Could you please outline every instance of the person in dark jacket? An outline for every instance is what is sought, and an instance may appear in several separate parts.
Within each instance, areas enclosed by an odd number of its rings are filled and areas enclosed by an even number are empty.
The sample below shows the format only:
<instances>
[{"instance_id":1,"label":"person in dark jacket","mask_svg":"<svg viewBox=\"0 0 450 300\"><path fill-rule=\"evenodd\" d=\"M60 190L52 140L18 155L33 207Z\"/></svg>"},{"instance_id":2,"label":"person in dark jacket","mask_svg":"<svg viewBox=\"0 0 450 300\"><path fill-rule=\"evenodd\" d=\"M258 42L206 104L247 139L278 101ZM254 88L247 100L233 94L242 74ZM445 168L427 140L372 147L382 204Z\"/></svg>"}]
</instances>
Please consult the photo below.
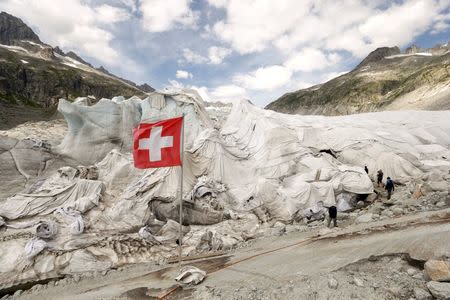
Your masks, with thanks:
<instances>
[{"instance_id":1,"label":"person in dark jacket","mask_svg":"<svg viewBox=\"0 0 450 300\"><path fill-rule=\"evenodd\" d=\"M378 186L382 185L383 175L384 175L381 169L377 171L377 186L380 187Z\"/></svg>"},{"instance_id":2,"label":"person in dark jacket","mask_svg":"<svg viewBox=\"0 0 450 300\"><path fill-rule=\"evenodd\" d=\"M394 187L394 183L389 176L388 178L387 176L387 180L386 183L385 188L387 191L388 192L387 199L390 199L391 197L391 195L395 188Z\"/></svg>"},{"instance_id":3,"label":"person in dark jacket","mask_svg":"<svg viewBox=\"0 0 450 300\"><path fill-rule=\"evenodd\" d=\"M364 169L367 174L369 173L368 167L365 165Z\"/></svg>"},{"instance_id":4,"label":"person in dark jacket","mask_svg":"<svg viewBox=\"0 0 450 300\"><path fill-rule=\"evenodd\" d=\"M327 227L330 227L331 222L333 219L333 227L337 227L337 207L335 206L330 206L328 209L329 216L328 220L328 224Z\"/></svg>"}]
</instances>

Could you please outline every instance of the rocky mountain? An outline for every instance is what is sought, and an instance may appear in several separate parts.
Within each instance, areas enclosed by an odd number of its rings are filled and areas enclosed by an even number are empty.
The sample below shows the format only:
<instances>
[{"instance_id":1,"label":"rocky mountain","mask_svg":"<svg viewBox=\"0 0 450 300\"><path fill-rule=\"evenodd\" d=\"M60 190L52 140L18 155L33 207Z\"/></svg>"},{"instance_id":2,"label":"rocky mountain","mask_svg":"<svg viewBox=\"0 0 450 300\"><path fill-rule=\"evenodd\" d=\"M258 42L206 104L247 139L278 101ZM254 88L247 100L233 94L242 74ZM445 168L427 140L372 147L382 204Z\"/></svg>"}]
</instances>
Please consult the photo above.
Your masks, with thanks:
<instances>
[{"instance_id":1,"label":"rocky mountain","mask_svg":"<svg viewBox=\"0 0 450 300\"><path fill-rule=\"evenodd\" d=\"M8 126L9 123L17 121L16 114L19 109L15 106L23 107L22 111L33 108L33 116L40 114L34 111L41 109L53 109L59 98L74 99L80 96L93 96L98 99L118 95L128 97L133 95L142 96L153 90L149 85L139 86L132 82L120 78L112 74L103 68L100 70L95 68L72 51L65 53L58 47L54 48L42 42L36 34L22 20L2 11L0 15L0 104L0 127Z\"/></svg>"},{"instance_id":2,"label":"rocky mountain","mask_svg":"<svg viewBox=\"0 0 450 300\"><path fill-rule=\"evenodd\" d=\"M32 41L37 43L41 43L39 37L34 33L32 29L27 26L22 20L11 15L5 12L0 12L0 43L6 45L13 45L15 41L19 41L24 40Z\"/></svg>"},{"instance_id":3,"label":"rocky mountain","mask_svg":"<svg viewBox=\"0 0 450 300\"><path fill-rule=\"evenodd\" d=\"M430 49L422 49L417 46L413 45L401 53L398 47L387 48L389 47L378 48L367 56L355 69L348 73L333 79L325 83L286 94L269 104L266 108L280 112L296 114L313 114L336 115L385 110L420 109L427 110L439 110L450 109L450 44L439 45Z\"/></svg>"}]
</instances>

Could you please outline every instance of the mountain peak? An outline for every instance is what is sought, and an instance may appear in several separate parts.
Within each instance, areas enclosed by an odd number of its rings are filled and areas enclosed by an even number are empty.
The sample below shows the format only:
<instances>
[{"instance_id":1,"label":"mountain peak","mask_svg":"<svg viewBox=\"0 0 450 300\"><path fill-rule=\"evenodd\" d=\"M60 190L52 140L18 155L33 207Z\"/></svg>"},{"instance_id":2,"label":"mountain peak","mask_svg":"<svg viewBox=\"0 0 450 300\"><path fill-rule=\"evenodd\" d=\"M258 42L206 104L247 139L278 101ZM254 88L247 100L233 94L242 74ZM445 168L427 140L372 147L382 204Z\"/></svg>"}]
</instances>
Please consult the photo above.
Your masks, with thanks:
<instances>
[{"instance_id":1,"label":"mountain peak","mask_svg":"<svg viewBox=\"0 0 450 300\"><path fill-rule=\"evenodd\" d=\"M92 65L84 60L80 57L74 52L72 51L70 51L65 54L66 56L76 60L82 63L91 67L93 67Z\"/></svg>"},{"instance_id":2,"label":"mountain peak","mask_svg":"<svg viewBox=\"0 0 450 300\"><path fill-rule=\"evenodd\" d=\"M26 40L32 41L37 43L41 43L39 38L30 27L25 24L22 20L16 17L5 12L0 12L0 43L7 45L14 45L15 41Z\"/></svg>"},{"instance_id":3,"label":"mountain peak","mask_svg":"<svg viewBox=\"0 0 450 300\"><path fill-rule=\"evenodd\" d=\"M376 62L383 60L386 56L396 55L401 53L399 47L395 46L396 47L381 47L376 49L369 54L356 68L357 69L368 64Z\"/></svg>"}]
</instances>

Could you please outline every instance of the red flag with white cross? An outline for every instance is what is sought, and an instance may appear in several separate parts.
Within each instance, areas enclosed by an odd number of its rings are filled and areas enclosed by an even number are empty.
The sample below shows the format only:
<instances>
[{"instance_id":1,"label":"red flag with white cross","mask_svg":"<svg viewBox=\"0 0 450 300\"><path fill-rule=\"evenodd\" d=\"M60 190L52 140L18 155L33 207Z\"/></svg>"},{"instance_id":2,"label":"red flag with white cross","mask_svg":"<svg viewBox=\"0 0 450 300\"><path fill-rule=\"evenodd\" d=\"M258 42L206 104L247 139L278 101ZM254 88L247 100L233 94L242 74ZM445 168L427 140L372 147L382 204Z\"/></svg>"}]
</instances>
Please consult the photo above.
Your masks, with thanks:
<instances>
[{"instance_id":1,"label":"red flag with white cross","mask_svg":"<svg viewBox=\"0 0 450 300\"><path fill-rule=\"evenodd\" d=\"M133 138L134 142L133 149L134 164L136 168L142 169L174 166L178 166L182 164L181 157L181 140L183 121L183 117L179 117L177 118L163 120L153 123L141 123L138 127L133 129Z\"/></svg>"}]
</instances>

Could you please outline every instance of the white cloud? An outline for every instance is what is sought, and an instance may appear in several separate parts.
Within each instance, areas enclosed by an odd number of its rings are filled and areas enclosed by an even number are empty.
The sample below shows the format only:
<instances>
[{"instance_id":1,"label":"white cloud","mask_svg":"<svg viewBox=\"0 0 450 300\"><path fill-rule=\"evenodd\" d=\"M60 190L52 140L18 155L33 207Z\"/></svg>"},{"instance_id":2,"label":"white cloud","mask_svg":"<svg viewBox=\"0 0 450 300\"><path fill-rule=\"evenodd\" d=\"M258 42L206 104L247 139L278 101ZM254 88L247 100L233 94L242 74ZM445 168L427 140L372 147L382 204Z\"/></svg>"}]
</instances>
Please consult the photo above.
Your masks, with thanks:
<instances>
[{"instance_id":1,"label":"white cloud","mask_svg":"<svg viewBox=\"0 0 450 300\"><path fill-rule=\"evenodd\" d=\"M189 63L200 64L205 63L209 60L207 58L193 51L188 48L185 48L181 51L183 52L182 55L185 61Z\"/></svg>"},{"instance_id":2,"label":"white cloud","mask_svg":"<svg viewBox=\"0 0 450 300\"><path fill-rule=\"evenodd\" d=\"M277 1L263 0L251 0L247 1L235 0L224 1L220 0L209 0L210 5L225 10L226 14L225 19L217 21L212 28L217 37L224 42L229 43L233 49L242 54L260 52L274 45L287 53L302 47L310 47L325 50L346 50L359 57L365 56L377 47L384 46L404 46L412 41L416 37L434 26L434 31L438 32L448 28L448 22L442 20L442 15L449 7L449 1L423 0L408 0L403 2L379 0L374 1L358 0L331 0L315 1L281 0Z\"/></svg>"},{"instance_id":3,"label":"white cloud","mask_svg":"<svg viewBox=\"0 0 450 300\"><path fill-rule=\"evenodd\" d=\"M183 79L193 78L193 74L187 71L181 70L177 70L176 73L176 78Z\"/></svg>"},{"instance_id":4,"label":"white cloud","mask_svg":"<svg viewBox=\"0 0 450 300\"><path fill-rule=\"evenodd\" d=\"M225 7L226 3L227 5L227 0L208 0L208 3L213 6L218 7L218 8Z\"/></svg>"},{"instance_id":5,"label":"white cloud","mask_svg":"<svg viewBox=\"0 0 450 300\"><path fill-rule=\"evenodd\" d=\"M125 10L120 8L105 4L102 5L94 8L97 14L97 19L98 21L103 23L110 24L124 21L130 18L130 14Z\"/></svg>"},{"instance_id":6,"label":"white cloud","mask_svg":"<svg viewBox=\"0 0 450 300\"><path fill-rule=\"evenodd\" d=\"M169 79L168 81L170 85L167 87L172 87L177 89L181 89L186 87L181 83L178 81Z\"/></svg>"},{"instance_id":7,"label":"white cloud","mask_svg":"<svg viewBox=\"0 0 450 300\"><path fill-rule=\"evenodd\" d=\"M68 0L57 2L50 0L4 0L0 2L0 9L19 17L34 28L38 28L40 38L47 43L75 51L82 55L93 57L104 63L112 65L118 65L124 62L119 59L119 53L111 47L110 43L113 38L112 33L98 26L106 19L99 20L97 11L90 7L80 0Z\"/></svg>"},{"instance_id":8,"label":"white cloud","mask_svg":"<svg viewBox=\"0 0 450 300\"><path fill-rule=\"evenodd\" d=\"M433 34L435 34L443 32L449 28L450 28L450 12L448 12L448 13L440 15L436 17L436 22L433 26L433 28L431 32Z\"/></svg>"},{"instance_id":9,"label":"white cloud","mask_svg":"<svg viewBox=\"0 0 450 300\"><path fill-rule=\"evenodd\" d=\"M198 64L218 64L222 63L225 58L230 55L232 51L230 49L214 46L208 48L208 53L207 57L195 52L188 48L183 48L182 53L183 59L179 61L180 63L184 61L189 63Z\"/></svg>"},{"instance_id":10,"label":"white cloud","mask_svg":"<svg viewBox=\"0 0 450 300\"><path fill-rule=\"evenodd\" d=\"M208 57L211 64L218 64L222 63L225 58L229 55L230 55L232 51L230 49L214 46L213 46L208 49Z\"/></svg>"},{"instance_id":11,"label":"white cloud","mask_svg":"<svg viewBox=\"0 0 450 300\"><path fill-rule=\"evenodd\" d=\"M240 98L245 98L247 97L247 93L245 89L237 85L229 84L231 85L225 85L219 86L213 89L211 93L211 97L212 101L222 101L227 102Z\"/></svg>"},{"instance_id":12,"label":"white cloud","mask_svg":"<svg viewBox=\"0 0 450 300\"><path fill-rule=\"evenodd\" d=\"M288 59L285 66L294 71L301 71L308 72L316 70L321 70L331 65L336 63L340 60L340 56L336 53L332 53L327 56L321 51L317 49L309 48L305 48L300 51Z\"/></svg>"},{"instance_id":13,"label":"white cloud","mask_svg":"<svg viewBox=\"0 0 450 300\"><path fill-rule=\"evenodd\" d=\"M434 20L438 15L438 7L435 1L420 0L418 1L410 1L406 2L401 5L393 5L386 11L377 14L367 19L359 28L363 37L369 40L369 45L373 48L381 46L392 46L394 45L403 46L409 43L417 36L429 29Z\"/></svg>"},{"instance_id":14,"label":"white cloud","mask_svg":"<svg viewBox=\"0 0 450 300\"><path fill-rule=\"evenodd\" d=\"M195 25L199 17L200 16L189 8L190 0L142 0L139 8L143 15L143 28L150 32L163 32L172 29L175 25L179 24L187 26L191 26Z\"/></svg>"},{"instance_id":15,"label":"white cloud","mask_svg":"<svg viewBox=\"0 0 450 300\"><path fill-rule=\"evenodd\" d=\"M230 0L225 3L222 1L209 1L216 6L225 6L227 16L226 20L217 22L213 27L213 31L224 41L230 43L235 50L242 54L255 52L264 50L268 45L268 43L274 40L288 30L294 28L296 25L308 11L311 1L283 0L276 1L266 0L254 0L250 1Z\"/></svg>"},{"instance_id":16,"label":"white cloud","mask_svg":"<svg viewBox=\"0 0 450 300\"><path fill-rule=\"evenodd\" d=\"M284 66L278 65L273 65L271 66L258 68L258 69L254 71L244 75L240 74L233 77L233 81L238 84L248 89L253 90L272 90L285 85L289 82L293 73L290 69Z\"/></svg>"}]
</instances>

